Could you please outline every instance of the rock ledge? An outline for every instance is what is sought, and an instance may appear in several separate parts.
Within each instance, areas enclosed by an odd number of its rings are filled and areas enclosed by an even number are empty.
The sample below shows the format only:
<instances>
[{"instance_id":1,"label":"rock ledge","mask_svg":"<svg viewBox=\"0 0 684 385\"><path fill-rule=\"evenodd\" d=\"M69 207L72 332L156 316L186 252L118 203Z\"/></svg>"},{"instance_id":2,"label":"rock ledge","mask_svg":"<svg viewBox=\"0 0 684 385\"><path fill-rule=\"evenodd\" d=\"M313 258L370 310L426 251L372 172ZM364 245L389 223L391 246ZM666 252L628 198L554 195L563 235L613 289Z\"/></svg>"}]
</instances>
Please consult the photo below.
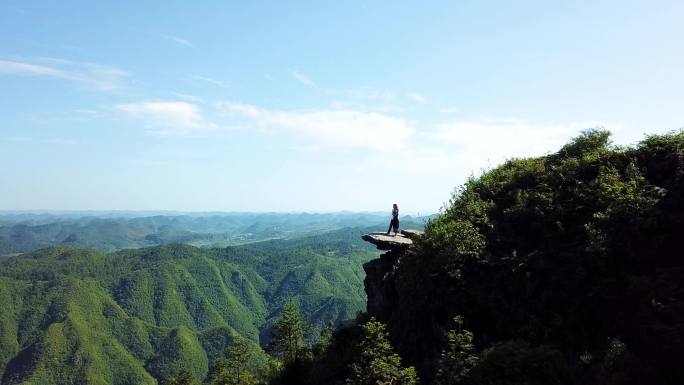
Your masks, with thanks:
<instances>
[{"instance_id":1,"label":"rock ledge","mask_svg":"<svg viewBox=\"0 0 684 385\"><path fill-rule=\"evenodd\" d=\"M362 239L375 245L380 250L404 250L410 248L413 244L412 238L420 234L421 232L417 230L403 230L401 234L393 235L388 235L385 233L371 233L362 236Z\"/></svg>"}]
</instances>

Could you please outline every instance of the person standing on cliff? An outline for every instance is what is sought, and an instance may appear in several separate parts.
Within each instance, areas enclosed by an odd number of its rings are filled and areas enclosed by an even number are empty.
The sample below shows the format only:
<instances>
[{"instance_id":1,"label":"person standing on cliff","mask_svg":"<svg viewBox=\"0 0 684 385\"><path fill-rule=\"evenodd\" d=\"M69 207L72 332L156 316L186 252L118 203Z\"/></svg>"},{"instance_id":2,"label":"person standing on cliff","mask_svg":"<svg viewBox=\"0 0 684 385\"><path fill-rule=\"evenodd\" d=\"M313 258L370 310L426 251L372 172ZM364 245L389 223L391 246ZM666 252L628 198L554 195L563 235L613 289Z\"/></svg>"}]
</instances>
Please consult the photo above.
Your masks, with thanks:
<instances>
[{"instance_id":1,"label":"person standing on cliff","mask_svg":"<svg viewBox=\"0 0 684 385\"><path fill-rule=\"evenodd\" d=\"M394 233L394 235L397 235L399 231L399 211L397 203L393 204L392 217L389 227L386 234L389 235L391 230L393 229Z\"/></svg>"}]
</instances>

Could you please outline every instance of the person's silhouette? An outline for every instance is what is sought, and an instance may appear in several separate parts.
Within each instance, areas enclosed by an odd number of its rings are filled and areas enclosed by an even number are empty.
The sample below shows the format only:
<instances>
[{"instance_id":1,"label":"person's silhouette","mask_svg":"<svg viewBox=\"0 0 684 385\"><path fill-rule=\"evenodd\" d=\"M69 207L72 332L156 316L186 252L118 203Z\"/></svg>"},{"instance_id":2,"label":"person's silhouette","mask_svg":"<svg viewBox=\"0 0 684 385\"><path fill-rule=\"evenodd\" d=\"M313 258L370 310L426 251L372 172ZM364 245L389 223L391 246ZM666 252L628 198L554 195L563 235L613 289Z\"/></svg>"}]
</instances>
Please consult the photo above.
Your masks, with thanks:
<instances>
[{"instance_id":1,"label":"person's silhouette","mask_svg":"<svg viewBox=\"0 0 684 385\"><path fill-rule=\"evenodd\" d=\"M394 235L397 235L399 231L399 211L397 203L393 204L392 217L389 227L386 234L389 235L391 230L395 231L394 232Z\"/></svg>"}]
</instances>

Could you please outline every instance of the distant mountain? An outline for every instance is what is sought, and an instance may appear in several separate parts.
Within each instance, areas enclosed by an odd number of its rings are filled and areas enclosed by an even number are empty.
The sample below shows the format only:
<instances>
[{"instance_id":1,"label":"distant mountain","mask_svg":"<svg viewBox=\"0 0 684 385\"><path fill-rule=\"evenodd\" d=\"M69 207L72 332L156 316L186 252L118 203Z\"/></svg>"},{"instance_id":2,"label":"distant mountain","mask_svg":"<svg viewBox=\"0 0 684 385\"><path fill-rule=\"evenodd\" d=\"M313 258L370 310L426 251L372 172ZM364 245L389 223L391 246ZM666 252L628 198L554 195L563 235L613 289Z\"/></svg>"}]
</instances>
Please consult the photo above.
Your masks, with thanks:
<instances>
[{"instance_id":1,"label":"distant mountain","mask_svg":"<svg viewBox=\"0 0 684 385\"><path fill-rule=\"evenodd\" d=\"M331 320L338 323L353 317L365 308L362 263L379 255L359 238L366 229L348 228L324 234L290 240L276 240L220 249L202 249L179 243L106 254L61 245L6 259L0 263L0 370L3 384L27 383L52 384L88 383L119 384L152 384L173 375L181 363L192 370L196 378L205 378L209 365L239 334L256 344L266 342L269 326L287 299L295 298L305 318L314 325L320 326ZM114 227L113 233L124 234L125 229L136 229L140 222L157 225L157 230L175 221L193 221L188 218L155 218L138 221L91 220L90 224ZM58 234L46 228L45 234ZM142 236L145 231L130 232ZM79 243L78 235L72 241Z\"/></svg>"},{"instance_id":2,"label":"distant mountain","mask_svg":"<svg viewBox=\"0 0 684 385\"><path fill-rule=\"evenodd\" d=\"M176 242L206 247L222 247L274 239L289 239L317 234L348 227L385 227L390 214L364 213L331 213L321 214L299 213L286 214L272 213L240 213L176 215L133 216L135 213L103 213L98 216L74 213L54 214L6 213L0 215L0 256L28 252L55 245L63 245L109 252L125 249L147 247ZM401 218L408 227L424 226L424 219L407 216Z\"/></svg>"}]
</instances>

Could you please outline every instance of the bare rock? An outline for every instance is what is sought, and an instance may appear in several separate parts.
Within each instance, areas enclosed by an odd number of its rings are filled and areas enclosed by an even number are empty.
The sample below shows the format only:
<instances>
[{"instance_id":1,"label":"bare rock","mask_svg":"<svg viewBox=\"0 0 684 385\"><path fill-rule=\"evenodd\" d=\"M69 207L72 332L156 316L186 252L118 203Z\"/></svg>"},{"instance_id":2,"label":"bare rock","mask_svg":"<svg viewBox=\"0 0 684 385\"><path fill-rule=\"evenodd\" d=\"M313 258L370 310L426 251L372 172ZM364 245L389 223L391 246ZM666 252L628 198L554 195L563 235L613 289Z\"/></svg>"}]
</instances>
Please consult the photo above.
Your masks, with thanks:
<instances>
[{"instance_id":1,"label":"bare rock","mask_svg":"<svg viewBox=\"0 0 684 385\"><path fill-rule=\"evenodd\" d=\"M424 234L424 231L413 229L404 229L406 230L401 230L401 234L411 239L412 240L414 240Z\"/></svg>"},{"instance_id":2,"label":"bare rock","mask_svg":"<svg viewBox=\"0 0 684 385\"><path fill-rule=\"evenodd\" d=\"M380 250L403 250L407 249L413 245L413 241L408 237L402 234L392 235L387 235L384 233L371 233L371 234L362 235L362 239L375 245Z\"/></svg>"}]
</instances>

